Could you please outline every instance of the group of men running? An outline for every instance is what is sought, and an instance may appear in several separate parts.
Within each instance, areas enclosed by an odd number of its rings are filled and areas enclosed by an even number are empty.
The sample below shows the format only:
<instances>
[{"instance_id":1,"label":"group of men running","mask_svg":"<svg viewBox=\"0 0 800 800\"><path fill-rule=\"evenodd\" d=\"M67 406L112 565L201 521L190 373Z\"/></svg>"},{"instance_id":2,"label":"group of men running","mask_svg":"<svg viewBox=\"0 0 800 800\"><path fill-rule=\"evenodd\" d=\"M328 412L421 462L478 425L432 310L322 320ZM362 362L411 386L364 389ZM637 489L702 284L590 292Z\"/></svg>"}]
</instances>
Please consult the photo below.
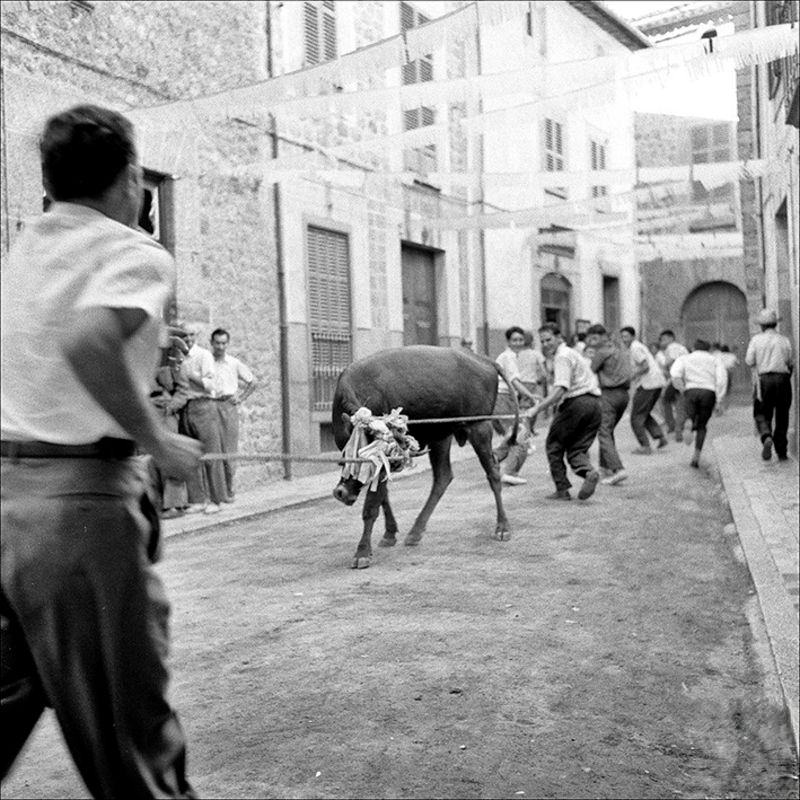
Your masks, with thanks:
<instances>
[{"instance_id":1,"label":"group of men running","mask_svg":"<svg viewBox=\"0 0 800 800\"><path fill-rule=\"evenodd\" d=\"M530 425L513 443L508 431L495 450L503 483L514 485L527 482L518 474L528 452L526 443L538 415L555 408L546 441L546 452L555 490L547 499L572 500L565 461L583 482L576 497L583 500L592 496L599 482L614 486L629 478L616 445L615 430L629 406L631 426L639 445L631 454L645 457L668 445L668 434L694 447L689 465L698 469L710 418L724 401L729 390L731 364L712 351L712 343L698 338L690 351L676 340L673 330L662 330L656 355L636 337L636 330L628 325L620 330L618 342L601 323L590 326L583 341L570 348L556 323L544 323L538 331L542 351L525 359L537 364L550 391L537 395L531 383L522 380L520 364L525 348L525 332L515 325L506 331L507 349L497 358L512 387L501 381L496 414L508 414L510 389L516 390ZM770 460L773 446L779 460L787 460L788 417L791 400L792 349L789 340L776 332L778 318L774 311L764 309L757 318L762 331L751 339L745 360L754 373L754 415L762 444L762 458ZM588 451L597 437L599 448L599 471L593 467ZM664 409L665 426L652 414L660 398Z\"/></svg>"}]
</instances>

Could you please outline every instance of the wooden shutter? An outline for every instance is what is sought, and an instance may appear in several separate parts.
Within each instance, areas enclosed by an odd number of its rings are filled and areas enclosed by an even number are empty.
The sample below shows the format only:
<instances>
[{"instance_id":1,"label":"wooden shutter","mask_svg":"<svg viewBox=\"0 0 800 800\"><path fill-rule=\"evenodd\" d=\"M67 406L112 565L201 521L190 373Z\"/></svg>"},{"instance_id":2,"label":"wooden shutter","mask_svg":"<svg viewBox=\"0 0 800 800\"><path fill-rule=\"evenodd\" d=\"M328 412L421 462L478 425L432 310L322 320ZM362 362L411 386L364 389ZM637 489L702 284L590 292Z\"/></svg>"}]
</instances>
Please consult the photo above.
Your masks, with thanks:
<instances>
[{"instance_id":1,"label":"wooden shutter","mask_svg":"<svg viewBox=\"0 0 800 800\"><path fill-rule=\"evenodd\" d=\"M313 409L319 411L330 410L336 382L339 373L352 362L352 336L349 243L347 235L309 225L307 236L308 271L309 326L311 337L311 349Z\"/></svg>"},{"instance_id":2,"label":"wooden shutter","mask_svg":"<svg viewBox=\"0 0 800 800\"><path fill-rule=\"evenodd\" d=\"M333 0L305 0L304 9L305 65L313 65L335 59L337 54L335 6Z\"/></svg>"}]
</instances>

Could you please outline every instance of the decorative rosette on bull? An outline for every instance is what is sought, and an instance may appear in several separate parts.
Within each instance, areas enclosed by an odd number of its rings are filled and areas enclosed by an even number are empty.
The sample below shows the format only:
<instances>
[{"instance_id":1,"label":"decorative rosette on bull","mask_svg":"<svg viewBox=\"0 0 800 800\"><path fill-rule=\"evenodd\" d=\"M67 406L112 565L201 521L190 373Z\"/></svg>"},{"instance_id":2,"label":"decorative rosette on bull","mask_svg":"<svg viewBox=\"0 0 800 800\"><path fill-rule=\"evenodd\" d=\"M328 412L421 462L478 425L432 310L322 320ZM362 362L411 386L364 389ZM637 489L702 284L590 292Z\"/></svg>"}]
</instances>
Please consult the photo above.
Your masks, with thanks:
<instances>
[{"instance_id":1,"label":"decorative rosette on bull","mask_svg":"<svg viewBox=\"0 0 800 800\"><path fill-rule=\"evenodd\" d=\"M408 417L402 414L402 407L393 410L388 414L378 417L374 416L368 408L362 407L349 417L353 425L353 431L343 451L344 464L342 471L342 478L352 477L364 484L369 484L370 491L376 491L379 481L390 479L392 472L398 472L412 462L413 457L421 451L420 445L415 438L408 433Z\"/></svg>"}]
</instances>

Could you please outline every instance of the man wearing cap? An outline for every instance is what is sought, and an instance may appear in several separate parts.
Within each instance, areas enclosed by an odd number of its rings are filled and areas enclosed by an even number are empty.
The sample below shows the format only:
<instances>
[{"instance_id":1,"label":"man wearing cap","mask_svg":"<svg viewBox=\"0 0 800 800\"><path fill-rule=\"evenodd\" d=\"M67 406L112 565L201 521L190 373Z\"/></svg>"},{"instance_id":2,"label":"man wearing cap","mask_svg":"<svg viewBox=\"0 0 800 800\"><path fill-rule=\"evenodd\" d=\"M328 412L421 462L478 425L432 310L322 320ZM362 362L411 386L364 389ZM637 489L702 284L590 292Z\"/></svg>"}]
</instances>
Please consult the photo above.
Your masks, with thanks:
<instances>
[{"instance_id":1,"label":"man wearing cap","mask_svg":"<svg viewBox=\"0 0 800 800\"><path fill-rule=\"evenodd\" d=\"M757 321L761 328L761 333L755 334L750 341L746 353L745 362L753 371L754 394L753 413L762 445L762 460L771 461L773 445L780 461L787 460L787 437L789 414L792 399L791 376L794 367L792 348L788 338L778 333L776 329L779 318L773 309L764 309L759 313Z\"/></svg>"}]
</instances>

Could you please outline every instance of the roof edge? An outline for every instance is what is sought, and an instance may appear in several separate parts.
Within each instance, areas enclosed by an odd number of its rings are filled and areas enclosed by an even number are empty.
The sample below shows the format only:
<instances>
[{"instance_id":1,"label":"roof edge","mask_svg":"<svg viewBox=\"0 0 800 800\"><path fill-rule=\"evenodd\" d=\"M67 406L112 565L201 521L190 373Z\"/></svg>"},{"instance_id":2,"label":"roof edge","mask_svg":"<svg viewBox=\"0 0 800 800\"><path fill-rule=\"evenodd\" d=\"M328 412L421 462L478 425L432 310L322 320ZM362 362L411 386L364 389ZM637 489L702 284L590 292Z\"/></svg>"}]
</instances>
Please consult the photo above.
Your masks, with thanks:
<instances>
[{"instance_id":1,"label":"roof edge","mask_svg":"<svg viewBox=\"0 0 800 800\"><path fill-rule=\"evenodd\" d=\"M597 24L630 50L637 50L653 47L653 43L640 31L635 27L606 7L604 3L599 0L569 0L569 4L589 19Z\"/></svg>"}]
</instances>

